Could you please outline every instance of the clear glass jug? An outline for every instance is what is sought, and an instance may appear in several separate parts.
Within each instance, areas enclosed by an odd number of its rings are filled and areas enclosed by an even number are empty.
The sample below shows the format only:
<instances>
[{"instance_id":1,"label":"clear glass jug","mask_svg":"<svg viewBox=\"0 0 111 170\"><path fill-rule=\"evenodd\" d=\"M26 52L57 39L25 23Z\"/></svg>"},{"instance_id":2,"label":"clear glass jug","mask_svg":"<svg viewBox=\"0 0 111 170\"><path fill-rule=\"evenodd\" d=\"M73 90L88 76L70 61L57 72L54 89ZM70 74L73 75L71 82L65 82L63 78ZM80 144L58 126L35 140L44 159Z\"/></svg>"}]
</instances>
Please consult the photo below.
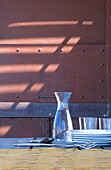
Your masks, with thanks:
<instances>
[{"instance_id":1,"label":"clear glass jug","mask_svg":"<svg viewBox=\"0 0 111 170\"><path fill-rule=\"evenodd\" d=\"M68 105L69 99L71 95L71 92L56 92L53 94L55 94L58 104L56 113L53 125L53 138L56 139L65 139L65 132L68 130L73 130L73 127L71 118Z\"/></svg>"}]
</instances>

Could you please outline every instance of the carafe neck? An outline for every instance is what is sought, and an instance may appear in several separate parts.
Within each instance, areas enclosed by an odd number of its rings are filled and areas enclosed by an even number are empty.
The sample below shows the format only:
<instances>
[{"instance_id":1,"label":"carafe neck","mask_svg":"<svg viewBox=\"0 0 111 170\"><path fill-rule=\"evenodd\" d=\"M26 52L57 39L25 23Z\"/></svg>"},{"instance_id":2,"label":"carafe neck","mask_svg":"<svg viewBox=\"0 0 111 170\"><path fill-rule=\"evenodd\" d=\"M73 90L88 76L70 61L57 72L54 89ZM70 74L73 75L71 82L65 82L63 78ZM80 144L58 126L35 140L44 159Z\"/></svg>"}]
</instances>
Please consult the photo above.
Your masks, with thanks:
<instances>
[{"instance_id":1,"label":"carafe neck","mask_svg":"<svg viewBox=\"0 0 111 170\"><path fill-rule=\"evenodd\" d=\"M66 109L67 110L68 109L68 105L69 99L71 95L71 92L56 92L53 94L55 94L58 104L57 110Z\"/></svg>"}]
</instances>

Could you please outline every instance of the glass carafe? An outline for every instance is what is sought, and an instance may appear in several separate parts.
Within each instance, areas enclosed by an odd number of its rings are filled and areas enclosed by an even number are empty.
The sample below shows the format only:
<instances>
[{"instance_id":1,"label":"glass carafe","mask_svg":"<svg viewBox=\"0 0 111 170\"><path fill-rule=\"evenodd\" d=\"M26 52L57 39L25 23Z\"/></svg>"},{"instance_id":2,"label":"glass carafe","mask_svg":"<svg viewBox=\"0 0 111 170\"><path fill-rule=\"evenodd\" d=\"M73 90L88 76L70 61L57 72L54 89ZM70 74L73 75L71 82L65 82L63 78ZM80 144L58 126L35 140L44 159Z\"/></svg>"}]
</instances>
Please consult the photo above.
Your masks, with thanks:
<instances>
[{"instance_id":1,"label":"glass carafe","mask_svg":"<svg viewBox=\"0 0 111 170\"><path fill-rule=\"evenodd\" d=\"M53 125L53 138L56 139L65 139L65 132L68 130L73 130L73 127L71 118L68 105L69 99L71 95L71 92L56 92L54 93L55 95L58 103L57 110L55 116L54 122Z\"/></svg>"}]
</instances>

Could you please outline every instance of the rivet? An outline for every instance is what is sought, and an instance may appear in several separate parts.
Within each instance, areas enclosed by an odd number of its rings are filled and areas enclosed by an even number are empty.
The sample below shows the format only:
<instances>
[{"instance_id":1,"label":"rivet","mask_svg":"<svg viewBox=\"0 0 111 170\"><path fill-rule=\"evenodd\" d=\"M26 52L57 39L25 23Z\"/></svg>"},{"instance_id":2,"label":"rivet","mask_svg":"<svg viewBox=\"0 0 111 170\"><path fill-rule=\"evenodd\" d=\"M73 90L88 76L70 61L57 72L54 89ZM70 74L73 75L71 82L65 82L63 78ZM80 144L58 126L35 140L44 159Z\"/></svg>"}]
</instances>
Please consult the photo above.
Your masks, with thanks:
<instances>
[{"instance_id":1,"label":"rivet","mask_svg":"<svg viewBox=\"0 0 111 170\"><path fill-rule=\"evenodd\" d=\"M63 52L63 49L61 49L60 52Z\"/></svg>"},{"instance_id":2,"label":"rivet","mask_svg":"<svg viewBox=\"0 0 111 170\"><path fill-rule=\"evenodd\" d=\"M102 63L101 66L104 66L104 63Z\"/></svg>"},{"instance_id":3,"label":"rivet","mask_svg":"<svg viewBox=\"0 0 111 170\"><path fill-rule=\"evenodd\" d=\"M83 99L84 97L85 96L81 96L79 97Z\"/></svg>"},{"instance_id":4,"label":"rivet","mask_svg":"<svg viewBox=\"0 0 111 170\"><path fill-rule=\"evenodd\" d=\"M17 48L16 52L19 52L20 50L20 48Z\"/></svg>"},{"instance_id":5,"label":"rivet","mask_svg":"<svg viewBox=\"0 0 111 170\"><path fill-rule=\"evenodd\" d=\"M111 49L107 50L110 52L111 52Z\"/></svg>"},{"instance_id":6,"label":"rivet","mask_svg":"<svg viewBox=\"0 0 111 170\"><path fill-rule=\"evenodd\" d=\"M100 52L104 52L104 49L100 49Z\"/></svg>"},{"instance_id":7,"label":"rivet","mask_svg":"<svg viewBox=\"0 0 111 170\"><path fill-rule=\"evenodd\" d=\"M42 50L42 48L40 48L39 47L38 52L41 52Z\"/></svg>"},{"instance_id":8,"label":"rivet","mask_svg":"<svg viewBox=\"0 0 111 170\"><path fill-rule=\"evenodd\" d=\"M109 24L109 28L111 28L111 24Z\"/></svg>"},{"instance_id":9,"label":"rivet","mask_svg":"<svg viewBox=\"0 0 111 170\"><path fill-rule=\"evenodd\" d=\"M100 82L103 82L105 80L101 79Z\"/></svg>"},{"instance_id":10,"label":"rivet","mask_svg":"<svg viewBox=\"0 0 111 170\"><path fill-rule=\"evenodd\" d=\"M111 0L107 1L110 3L111 3Z\"/></svg>"},{"instance_id":11,"label":"rivet","mask_svg":"<svg viewBox=\"0 0 111 170\"><path fill-rule=\"evenodd\" d=\"M16 94L15 98L19 98L18 94L17 96Z\"/></svg>"},{"instance_id":12,"label":"rivet","mask_svg":"<svg viewBox=\"0 0 111 170\"><path fill-rule=\"evenodd\" d=\"M49 116L51 116L51 113L49 113Z\"/></svg>"},{"instance_id":13,"label":"rivet","mask_svg":"<svg viewBox=\"0 0 111 170\"><path fill-rule=\"evenodd\" d=\"M85 49L82 49L82 52L85 52Z\"/></svg>"}]
</instances>

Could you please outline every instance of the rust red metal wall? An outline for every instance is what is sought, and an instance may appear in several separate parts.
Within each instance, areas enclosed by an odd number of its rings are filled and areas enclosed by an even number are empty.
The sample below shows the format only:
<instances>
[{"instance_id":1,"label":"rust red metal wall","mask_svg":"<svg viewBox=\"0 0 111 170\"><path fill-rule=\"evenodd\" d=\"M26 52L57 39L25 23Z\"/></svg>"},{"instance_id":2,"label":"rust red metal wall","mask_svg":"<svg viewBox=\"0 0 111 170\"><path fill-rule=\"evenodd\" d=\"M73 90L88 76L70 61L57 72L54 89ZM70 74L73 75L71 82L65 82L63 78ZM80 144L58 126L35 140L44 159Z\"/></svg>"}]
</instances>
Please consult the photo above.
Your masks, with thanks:
<instances>
[{"instance_id":1,"label":"rust red metal wall","mask_svg":"<svg viewBox=\"0 0 111 170\"><path fill-rule=\"evenodd\" d=\"M111 57L111 1L107 0L52 0L37 0L39 1L31 0L18 0L4 0L0 2L0 102L12 102L17 103L21 102L38 103L56 103L56 99L50 96L54 96L54 91L71 91L72 95L70 101L72 103L105 103L111 100ZM21 119L1 118L0 121L0 127L5 126L9 127L13 126L12 131L9 128L9 132L3 134L1 129L0 132L1 136L15 136L16 131L21 137L35 136L35 132L38 136L49 136L46 132L47 127L51 128L51 122L45 123L50 120L47 118L35 118L35 120L27 118ZM73 119L74 124L74 128L78 128L78 120ZM34 133L35 123L41 130L40 132L38 127ZM31 129L26 128L25 121ZM16 127L20 124L20 129ZM40 97L45 96L47 97Z\"/></svg>"},{"instance_id":2,"label":"rust red metal wall","mask_svg":"<svg viewBox=\"0 0 111 170\"><path fill-rule=\"evenodd\" d=\"M12 137L10 138L15 137L17 138L22 137L33 137L35 138L39 136L40 137L48 137L49 135L49 119L47 118L0 118L0 137L8 137L6 138Z\"/></svg>"},{"instance_id":3,"label":"rust red metal wall","mask_svg":"<svg viewBox=\"0 0 111 170\"><path fill-rule=\"evenodd\" d=\"M40 96L53 96L55 91L72 91L72 94L70 102L106 102L106 76L105 72L106 60L106 49L105 45L106 41L105 32L106 34L105 25L106 16L105 11L106 9L104 0L95 0L91 1L85 0L61 0L63 1L56 0L28 1L27 3L23 0L5 0L0 2L1 11L0 18L0 101L11 102L11 101L18 102L24 101L33 102L55 102L54 98L46 99L48 98L43 99L37 98Z\"/></svg>"}]
</instances>

